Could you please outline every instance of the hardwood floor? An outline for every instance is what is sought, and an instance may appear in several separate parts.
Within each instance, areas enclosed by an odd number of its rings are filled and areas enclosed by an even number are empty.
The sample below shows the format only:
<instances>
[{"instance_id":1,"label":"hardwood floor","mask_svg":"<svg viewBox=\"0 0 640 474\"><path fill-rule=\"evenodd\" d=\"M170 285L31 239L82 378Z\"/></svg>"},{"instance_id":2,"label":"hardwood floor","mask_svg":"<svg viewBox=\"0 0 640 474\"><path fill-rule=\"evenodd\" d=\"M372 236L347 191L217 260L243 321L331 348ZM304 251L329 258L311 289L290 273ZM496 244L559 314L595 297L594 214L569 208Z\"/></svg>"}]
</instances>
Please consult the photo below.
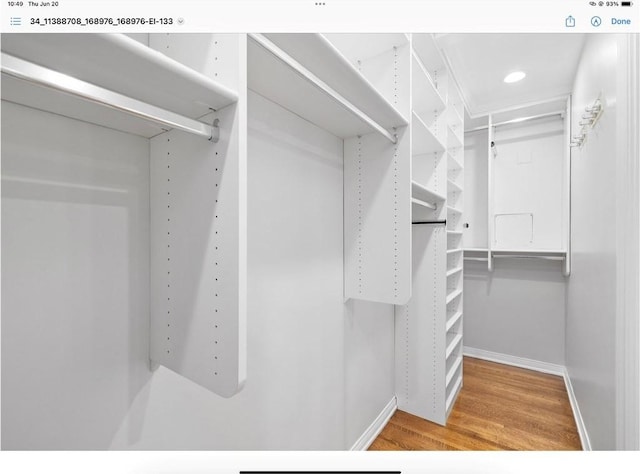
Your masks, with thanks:
<instances>
[{"instance_id":1,"label":"hardwood floor","mask_svg":"<svg viewBox=\"0 0 640 474\"><path fill-rule=\"evenodd\" d=\"M581 445L564 382L561 377L472 358L464 357L464 384L445 427L436 424L399 410L392 417L387 425L372 444L369 450L581 450Z\"/></svg>"}]
</instances>

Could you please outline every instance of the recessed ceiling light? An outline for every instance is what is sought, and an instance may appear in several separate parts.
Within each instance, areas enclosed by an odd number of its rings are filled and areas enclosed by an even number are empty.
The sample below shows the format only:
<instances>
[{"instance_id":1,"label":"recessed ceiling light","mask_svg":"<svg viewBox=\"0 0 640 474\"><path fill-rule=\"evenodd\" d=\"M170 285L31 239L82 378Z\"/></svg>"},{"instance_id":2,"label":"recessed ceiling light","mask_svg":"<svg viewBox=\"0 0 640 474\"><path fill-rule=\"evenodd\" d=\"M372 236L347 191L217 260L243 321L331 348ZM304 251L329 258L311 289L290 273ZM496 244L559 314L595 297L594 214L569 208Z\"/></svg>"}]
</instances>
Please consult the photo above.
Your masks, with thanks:
<instances>
[{"instance_id":1,"label":"recessed ceiling light","mask_svg":"<svg viewBox=\"0 0 640 474\"><path fill-rule=\"evenodd\" d=\"M509 74L504 78L504 82L507 83L514 83L519 81L523 79L526 75L524 72L520 71L516 71Z\"/></svg>"}]
</instances>

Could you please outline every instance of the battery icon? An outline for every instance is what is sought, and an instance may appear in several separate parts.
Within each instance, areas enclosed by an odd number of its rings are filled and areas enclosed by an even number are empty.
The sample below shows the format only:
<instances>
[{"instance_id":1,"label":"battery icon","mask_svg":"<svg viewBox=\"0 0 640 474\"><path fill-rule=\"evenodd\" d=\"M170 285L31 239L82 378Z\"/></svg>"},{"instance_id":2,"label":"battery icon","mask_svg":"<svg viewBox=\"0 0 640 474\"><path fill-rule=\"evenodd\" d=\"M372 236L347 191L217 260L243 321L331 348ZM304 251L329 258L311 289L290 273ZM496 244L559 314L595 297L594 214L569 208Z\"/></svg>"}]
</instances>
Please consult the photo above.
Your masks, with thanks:
<instances>
[{"instance_id":1,"label":"battery icon","mask_svg":"<svg viewBox=\"0 0 640 474\"><path fill-rule=\"evenodd\" d=\"M621 4L621 6L626 7L632 6L632 2L630 1L622 1Z\"/></svg>"}]
</instances>

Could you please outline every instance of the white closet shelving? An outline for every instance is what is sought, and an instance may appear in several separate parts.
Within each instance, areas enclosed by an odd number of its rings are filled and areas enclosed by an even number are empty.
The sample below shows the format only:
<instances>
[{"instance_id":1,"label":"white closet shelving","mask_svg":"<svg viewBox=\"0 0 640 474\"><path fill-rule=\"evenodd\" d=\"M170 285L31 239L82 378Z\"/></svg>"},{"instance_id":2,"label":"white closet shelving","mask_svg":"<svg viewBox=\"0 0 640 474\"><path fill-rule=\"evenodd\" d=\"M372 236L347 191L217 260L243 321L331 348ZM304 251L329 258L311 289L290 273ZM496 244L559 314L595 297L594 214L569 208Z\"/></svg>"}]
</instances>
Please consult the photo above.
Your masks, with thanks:
<instances>
[{"instance_id":1,"label":"white closet shelving","mask_svg":"<svg viewBox=\"0 0 640 474\"><path fill-rule=\"evenodd\" d=\"M462 164L463 157L462 136L462 103L432 35L414 34L412 38L412 115L412 197L433 203L427 210L414 206L412 240L412 297L406 305L396 306L396 388L399 408L437 423L444 424L462 383L462 283L463 259L461 218Z\"/></svg>"},{"instance_id":2,"label":"white closet shelving","mask_svg":"<svg viewBox=\"0 0 640 474\"><path fill-rule=\"evenodd\" d=\"M473 228L465 228L466 243L465 260L486 261L488 270L493 271L495 258L563 260L563 274L570 275L569 202L569 150L568 99L555 99L487 115L486 126L481 126L467 132L472 143L468 152L473 162L473 167L466 176L472 183L473 195L467 196L467 202L474 210L468 218Z\"/></svg>"},{"instance_id":3,"label":"white closet shelving","mask_svg":"<svg viewBox=\"0 0 640 474\"><path fill-rule=\"evenodd\" d=\"M2 34L2 100L147 138L150 164L150 359L223 396L232 396L243 386L246 370L246 145L246 44L244 35L155 34L138 36L145 44L123 34ZM51 156L50 165L70 166L63 158Z\"/></svg>"}]
</instances>

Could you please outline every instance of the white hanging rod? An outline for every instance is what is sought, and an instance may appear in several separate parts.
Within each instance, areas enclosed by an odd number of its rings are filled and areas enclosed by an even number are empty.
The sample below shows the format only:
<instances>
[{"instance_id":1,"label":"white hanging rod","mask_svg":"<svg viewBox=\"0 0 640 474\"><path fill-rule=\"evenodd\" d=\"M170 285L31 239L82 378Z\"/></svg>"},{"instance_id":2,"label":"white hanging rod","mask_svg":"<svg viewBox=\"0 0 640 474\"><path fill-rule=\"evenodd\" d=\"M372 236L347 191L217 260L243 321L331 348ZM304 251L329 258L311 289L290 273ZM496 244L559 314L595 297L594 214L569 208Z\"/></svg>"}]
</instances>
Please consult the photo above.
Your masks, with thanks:
<instances>
[{"instance_id":1,"label":"white hanging rod","mask_svg":"<svg viewBox=\"0 0 640 474\"><path fill-rule=\"evenodd\" d=\"M411 200L412 202L422 206L430 209L435 210L437 209L437 204L433 203L430 203L416 198L412 198Z\"/></svg>"},{"instance_id":2,"label":"white hanging rod","mask_svg":"<svg viewBox=\"0 0 640 474\"><path fill-rule=\"evenodd\" d=\"M558 111L554 112L546 113L536 115L513 119L505 121L492 124L492 127L500 126L505 125L519 123L545 118L559 116L563 115L563 111ZM488 125L484 125L467 130L464 132L470 132L488 129Z\"/></svg>"},{"instance_id":3,"label":"white hanging rod","mask_svg":"<svg viewBox=\"0 0 640 474\"><path fill-rule=\"evenodd\" d=\"M366 114L302 65L293 58L262 35L250 33L248 36L267 51L283 62L306 80L323 92L335 100L347 110L356 116L390 141L395 144L397 143L397 136L392 134Z\"/></svg>"},{"instance_id":4,"label":"white hanging rod","mask_svg":"<svg viewBox=\"0 0 640 474\"><path fill-rule=\"evenodd\" d=\"M177 129L203 137L215 142L219 140L219 131L217 118L213 126L198 121L97 86L75 78L29 62L2 52L1 61L1 73L9 76L71 95L107 107L165 126L171 129Z\"/></svg>"}]
</instances>

